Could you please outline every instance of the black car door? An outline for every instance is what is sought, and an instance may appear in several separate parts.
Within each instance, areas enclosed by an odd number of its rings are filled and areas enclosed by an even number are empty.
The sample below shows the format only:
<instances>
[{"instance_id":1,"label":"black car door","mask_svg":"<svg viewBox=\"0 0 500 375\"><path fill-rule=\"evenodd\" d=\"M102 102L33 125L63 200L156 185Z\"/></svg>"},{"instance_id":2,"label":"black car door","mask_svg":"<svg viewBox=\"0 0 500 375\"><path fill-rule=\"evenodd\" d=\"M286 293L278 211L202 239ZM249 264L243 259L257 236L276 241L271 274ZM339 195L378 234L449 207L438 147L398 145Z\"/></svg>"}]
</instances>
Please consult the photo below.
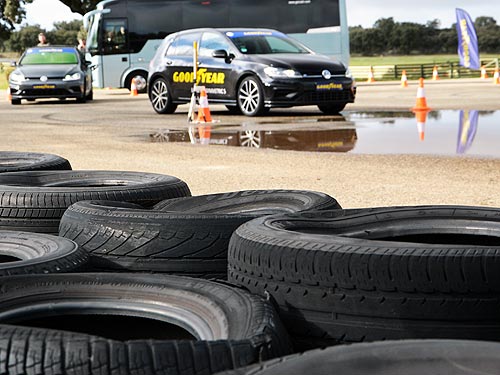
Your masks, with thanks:
<instances>
[{"instance_id":1,"label":"black car door","mask_svg":"<svg viewBox=\"0 0 500 375\"><path fill-rule=\"evenodd\" d=\"M168 49L165 58L165 74L173 99L189 100L191 95L191 89L194 85L193 76L193 44L196 40L198 44L202 33L197 32L179 35Z\"/></svg>"},{"instance_id":2,"label":"black car door","mask_svg":"<svg viewBox=\"0 0 500 375\"><path fill-rule=\"evenodd\" d=\"M221 100L226 101L230 98L234 99L235 85L235 77L237 74L233 70L232 60L230 56L232 49L231 45L223 35L217 32L208 31L203 33L200 43L199 54L199 66L197 80L197 84L206 87L209 100L214 101ZM217 51L218 56L214 57L214 51ZM222 50L226 52L226 57L222 54Z\"/></svg>"}]
</instances>

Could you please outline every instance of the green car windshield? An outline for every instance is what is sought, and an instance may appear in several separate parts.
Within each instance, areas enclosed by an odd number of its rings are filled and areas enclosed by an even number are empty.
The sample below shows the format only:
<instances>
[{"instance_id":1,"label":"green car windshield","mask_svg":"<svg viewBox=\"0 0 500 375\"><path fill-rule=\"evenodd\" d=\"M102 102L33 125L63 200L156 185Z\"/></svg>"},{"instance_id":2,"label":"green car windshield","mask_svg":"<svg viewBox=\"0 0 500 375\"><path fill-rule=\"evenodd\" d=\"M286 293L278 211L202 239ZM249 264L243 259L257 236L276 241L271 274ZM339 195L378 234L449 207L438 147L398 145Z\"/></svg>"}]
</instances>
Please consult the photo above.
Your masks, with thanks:
<instances>
[{"instance_id":1,"label":"green car windshield","mask_svg":"<svg viewBox=\"0 0 500 375\"><path fill-rule=\"evenodd\" d=\"M26 52L20 62L20 65L29 65L52 64L78 64L78 58L76 52L73 48L29 48Z\"/></svg>"}]
</instances>

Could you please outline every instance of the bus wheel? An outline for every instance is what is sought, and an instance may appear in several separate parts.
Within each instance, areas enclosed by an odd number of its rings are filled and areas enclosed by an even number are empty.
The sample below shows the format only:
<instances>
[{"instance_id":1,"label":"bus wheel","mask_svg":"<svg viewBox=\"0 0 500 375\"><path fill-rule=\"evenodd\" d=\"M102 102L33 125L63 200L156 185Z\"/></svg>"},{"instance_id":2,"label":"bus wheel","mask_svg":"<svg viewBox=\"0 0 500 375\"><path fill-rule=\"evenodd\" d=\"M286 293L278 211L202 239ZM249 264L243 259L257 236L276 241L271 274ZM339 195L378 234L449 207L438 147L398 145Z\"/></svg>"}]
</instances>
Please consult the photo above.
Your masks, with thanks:
<instances>
[{"instance_id":1,"label":"bus wheel","mask_svg":"<svg viewBox=\"0 0 500 375\"><path fill-rule=\"evenodd\" d=\"M153 83L150 92L150 100L155 111L160 114L170 114L175 112L177 105L172 103L171 93L170 95L166 81L162 78L157 78Z\"/></svg>"},{"instance_id":2,"label":"bus wheel","mask_svg":"<svg viewBox=\"0 0 500 375\"><path fill-rule=\"evenodd\" d=\"M135 79L135 81L138 93L146 93L147 89L147 77L146 73L140 72L133 72L127 79L127 87L130 91L131 89L132 80Z\"/></svg>"}]
</instances>

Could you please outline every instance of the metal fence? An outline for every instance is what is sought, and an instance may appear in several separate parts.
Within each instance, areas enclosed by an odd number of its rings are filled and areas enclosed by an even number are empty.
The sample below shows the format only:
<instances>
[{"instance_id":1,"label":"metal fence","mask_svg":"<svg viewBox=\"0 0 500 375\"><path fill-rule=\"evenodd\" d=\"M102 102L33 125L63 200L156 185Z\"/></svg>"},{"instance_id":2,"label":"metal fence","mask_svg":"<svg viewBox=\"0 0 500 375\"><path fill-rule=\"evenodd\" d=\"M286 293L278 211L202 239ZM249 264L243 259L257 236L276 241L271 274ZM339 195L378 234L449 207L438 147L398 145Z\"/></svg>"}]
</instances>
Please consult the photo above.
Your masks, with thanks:
<instances>
[{"instance_id":1,"label":"metal fence","mask_svg":"<svg viewBox=\"0 0 500 375\"><path fill-rule=\"evenodd\" d=\"M458 78L479 78L481 75L481 71L468 69L460 66L458 60L438 63L418 64L404 64L390 65L368 66L350 66L350 69L356 79L361 80L368 78L371 69L375 80L399 80L404 69L409 80L415 80L421 78L432 78L436 66L439 78L451 79ZM480 62L484 66L489 76L493 76L495 69L499 67L499 58Z\"/></svg>"}]
</instances>

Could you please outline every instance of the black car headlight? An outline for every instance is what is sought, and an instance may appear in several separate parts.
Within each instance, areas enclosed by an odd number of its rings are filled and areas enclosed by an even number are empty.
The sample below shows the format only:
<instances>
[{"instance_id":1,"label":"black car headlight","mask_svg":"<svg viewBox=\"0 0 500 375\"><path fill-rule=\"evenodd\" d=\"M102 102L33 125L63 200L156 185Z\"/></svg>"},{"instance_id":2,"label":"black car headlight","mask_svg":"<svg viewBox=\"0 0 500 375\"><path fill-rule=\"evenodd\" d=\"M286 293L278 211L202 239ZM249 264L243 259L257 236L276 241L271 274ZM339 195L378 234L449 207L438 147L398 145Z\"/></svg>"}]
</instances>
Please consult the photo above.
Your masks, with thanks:
<instances>
[{"instance_id":1,"label":"black car headlight","mask_svg":"<svg viewBox=\"0 0 500 375\"><path fill-rule=\"evenodd\" d=\"M268 77L273 78L300 78L302 77L300 73L293 69L276 67L269 66L265 68L264 67L264 72Z\"/></svg>"},{"instance_id":2,"label":"black car headlight","mask_svg":"<svg viewBox=\"0 0 500 375\"><path fill-rule=\"evenodd\" d=\"M81 79L81 75L78 71L77 73L69 74L66 75L63 79L63 81L72 81L79 80Z\"/></svg>"}]
</instances>

